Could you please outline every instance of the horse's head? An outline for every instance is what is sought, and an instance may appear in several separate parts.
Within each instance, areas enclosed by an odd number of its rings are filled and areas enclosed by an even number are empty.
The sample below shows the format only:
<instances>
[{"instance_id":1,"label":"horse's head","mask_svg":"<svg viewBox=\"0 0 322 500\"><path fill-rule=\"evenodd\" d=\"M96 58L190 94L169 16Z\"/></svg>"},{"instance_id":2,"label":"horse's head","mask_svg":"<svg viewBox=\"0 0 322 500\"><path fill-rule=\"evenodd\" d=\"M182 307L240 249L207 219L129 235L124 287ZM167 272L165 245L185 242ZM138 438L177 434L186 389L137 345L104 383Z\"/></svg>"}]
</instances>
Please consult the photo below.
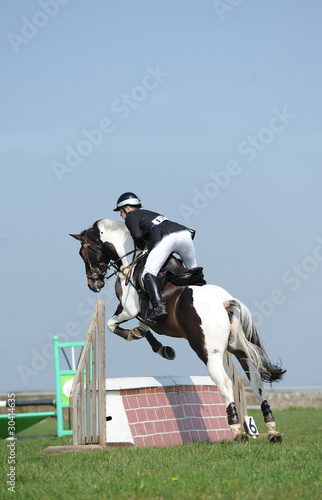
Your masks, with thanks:
<instances>
[{"instance_id":1,"label":"horse's head","mask_svg":"<svg viewBox=\"0 0 322 500\"><path fill-rule=\"evenodd\" d=\"M100 238L100 233L96 222L91 229L86 230L79 234L69 234L73 237L81 242L81 247L79 253L85 264L85 270L87 278L87 284L91 291L98 292L105 286L105 277L110 261L118 259L118 256L113 245L102 241Z\"/></svg>"}]
</instances>

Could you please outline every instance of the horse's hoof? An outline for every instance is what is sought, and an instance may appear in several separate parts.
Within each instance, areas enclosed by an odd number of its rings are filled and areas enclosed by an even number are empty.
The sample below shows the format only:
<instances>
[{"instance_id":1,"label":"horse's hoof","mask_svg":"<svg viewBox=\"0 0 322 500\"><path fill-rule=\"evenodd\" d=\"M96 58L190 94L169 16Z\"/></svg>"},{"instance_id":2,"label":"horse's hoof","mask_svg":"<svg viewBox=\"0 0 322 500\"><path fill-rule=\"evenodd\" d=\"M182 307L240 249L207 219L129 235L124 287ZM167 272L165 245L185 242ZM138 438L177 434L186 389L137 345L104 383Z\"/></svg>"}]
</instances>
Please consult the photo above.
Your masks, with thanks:
<instances>
[{"instance_id":1,"label":"horse's hoof","mask_svg":"<svg viewBox=\"0 0 322 500\"><path fill-rule=\"evenodd\" d=\"M134 327L136 328L131 329L128 336L127 340L129 341L134 340L138 340L145 337L146 336L146 332L143 328L139 327Z\"/></svg>"},{"instance_id":2,"label":"horse's hoof","mask_svg":"<svg viewBox=\"0 0 322 500\"><path fill-rule=\"evenodd\" d=\"M282 442L282 435L278 432L276 430L276 432L272 434L270 432L268 435L268 441L273 444L281 444Z\"/></svg>"},{"instance_id":3,"label":"horse's hoof","mask_svg":"<svg viewBox=\"0 0 322 500\"><path fill-rule=\"evenodd\" d=\"M174 360L176 356L175 350L171 347L169 346L162 346L157 352L160 356L166 359L170 360Z\"/></svg>"},{"instance_id":4,"label":"horse's hoof","mask_svg":"<svg viewBox=\"0 0 322 500\"><path fill-rule=\"evenodd\" d=\"M234 440L237 442L244 444L246 446L248 444L248 440L249 440L248 436L245 432L241 432L234 436Z\"/></svg>"}]
</instances>

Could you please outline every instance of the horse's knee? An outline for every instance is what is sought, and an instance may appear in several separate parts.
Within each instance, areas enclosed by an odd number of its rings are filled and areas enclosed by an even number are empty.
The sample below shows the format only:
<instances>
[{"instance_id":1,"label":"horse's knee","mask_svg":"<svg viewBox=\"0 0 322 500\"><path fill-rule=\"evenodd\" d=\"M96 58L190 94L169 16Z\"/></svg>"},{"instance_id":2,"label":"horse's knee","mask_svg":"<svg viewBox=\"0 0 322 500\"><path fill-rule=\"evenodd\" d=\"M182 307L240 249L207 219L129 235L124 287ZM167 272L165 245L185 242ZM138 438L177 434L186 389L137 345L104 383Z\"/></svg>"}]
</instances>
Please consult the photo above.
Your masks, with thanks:
<instances>
[{"instance_id":1,"label":"horse's knee","mask_svg":"<svg viewBox=\"0 0 322 500\"><path fill-rule=\"evenodd\" d=\"M107 326L109 330L113 333L115 333L116 323L114 322L112 318L110 318L107 322Z\"/></svg>"}]
</instances>

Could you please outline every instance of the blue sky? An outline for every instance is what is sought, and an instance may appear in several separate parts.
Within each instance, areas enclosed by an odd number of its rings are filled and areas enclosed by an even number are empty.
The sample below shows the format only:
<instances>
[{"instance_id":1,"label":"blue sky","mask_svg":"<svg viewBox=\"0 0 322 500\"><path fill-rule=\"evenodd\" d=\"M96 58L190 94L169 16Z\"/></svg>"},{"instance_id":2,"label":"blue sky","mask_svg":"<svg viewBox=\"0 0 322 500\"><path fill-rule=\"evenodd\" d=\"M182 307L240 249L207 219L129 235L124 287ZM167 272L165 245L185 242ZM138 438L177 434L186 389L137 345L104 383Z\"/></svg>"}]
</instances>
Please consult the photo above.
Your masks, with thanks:
<instances>
[{"instance_id":1,"label":"blue sky","mask_svg":"<svg viewBox=\"0 0 322 500\"><path fill-rule=\"evenodd\" d=\"M162 0L112 1L41 0L25 2L4 2L0 8L2 74L1 79L1 213L0 217L1 299L0 325L4 348L2 352L0 391L54 390L54 370L51 348L53 334L71 340L84 339L96 299L105 298L109 317L117 306L111 282L98 297L88 290L77 242L68 236L91 226L96 219L117 217L113 211L116 199L123 191L135 191L146 207L195 228L198 263L204 268L207 281L222 286L250 307L265 345L273 362L280 357L287 371L284 386L321 386L320 364L321 336L318 310L322 292L321 165L321 3L316 0L261 1ZM129 343L107 332L107 376L207 375L206 369L184 340L160 339L177 350L177 360L168 362L153 354L145 341Z\"/></svg>"}]
</instances>

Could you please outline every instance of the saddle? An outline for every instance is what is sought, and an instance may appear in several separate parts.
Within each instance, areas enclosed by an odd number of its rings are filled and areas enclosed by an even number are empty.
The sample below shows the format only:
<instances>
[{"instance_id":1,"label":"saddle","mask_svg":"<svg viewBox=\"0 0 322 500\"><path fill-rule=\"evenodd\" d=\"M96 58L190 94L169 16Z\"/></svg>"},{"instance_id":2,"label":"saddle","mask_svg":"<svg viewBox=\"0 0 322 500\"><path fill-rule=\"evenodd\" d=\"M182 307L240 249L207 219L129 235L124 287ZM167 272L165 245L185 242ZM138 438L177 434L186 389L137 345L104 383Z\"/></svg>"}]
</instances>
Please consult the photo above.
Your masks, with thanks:
<instances>
[{"instance_id":1,"label":"saddle","mask_svg":"<svg viewBox=\"0 0 322 500\"><path fill-rule=\"evenodd\" d=\"M185 267L180 259L171 254L158 273L157 278L161 292L168 282L169 282L177 286L192 286L190 285L202 286L206 284L204 277L203 271L203 267L199 267L188 269ZM145 292L145 289L142 278L142 271L141 271L138 278L138 282L140 286L142 292Z\"/></svg>"}]
</instances>

